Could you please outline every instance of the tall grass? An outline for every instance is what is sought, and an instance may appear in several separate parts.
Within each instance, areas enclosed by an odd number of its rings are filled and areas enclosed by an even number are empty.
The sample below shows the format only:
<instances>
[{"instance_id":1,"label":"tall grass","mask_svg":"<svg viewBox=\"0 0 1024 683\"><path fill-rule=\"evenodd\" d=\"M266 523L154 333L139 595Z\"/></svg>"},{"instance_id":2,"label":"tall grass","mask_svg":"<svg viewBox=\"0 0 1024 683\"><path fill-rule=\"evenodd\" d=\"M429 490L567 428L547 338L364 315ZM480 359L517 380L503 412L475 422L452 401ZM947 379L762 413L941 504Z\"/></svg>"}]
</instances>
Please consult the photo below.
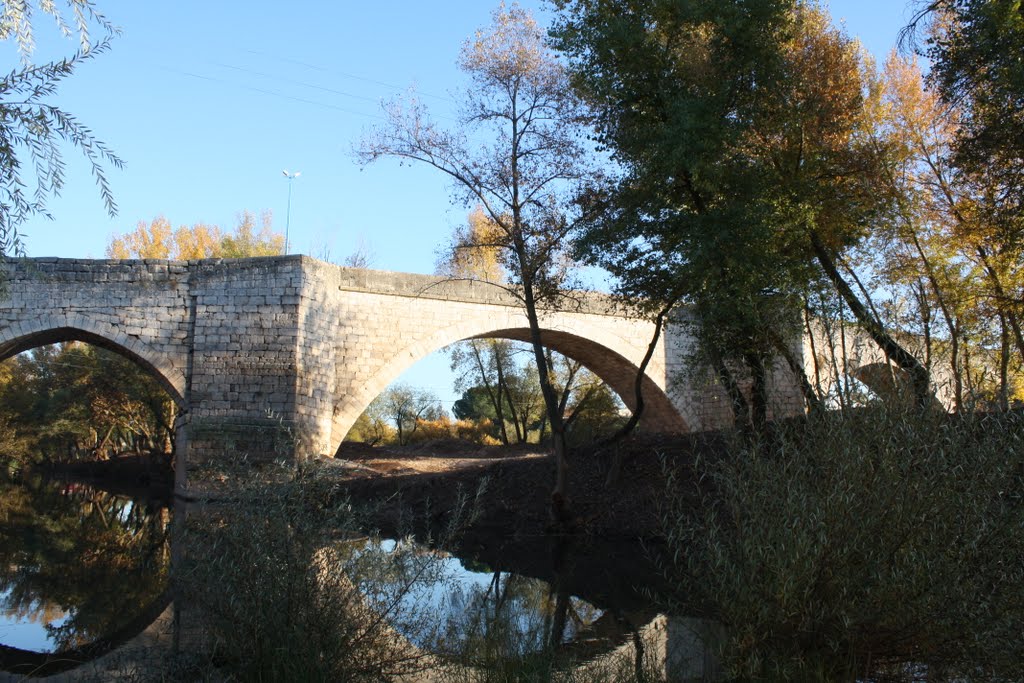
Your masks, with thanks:
<instances>
[{"instance_id":1,"label":"tall grass","mask_svg":"<svg viewBox=\"0 0 1024 683\"><path fill-rule=\"evenodd\" d=\"M735 435L723 455L699 458L694 479L674 477L664 512L665 533L674 559L669 568L679 582L678 608L719 622L726 634L718 646L721 662L733 680L881 681L886 680L973 681L1022 680L1024 673L1024 421L1019 414L953 416L877 408L826 415L788 424L759 439Z\"/></svg>"}]
</instances>

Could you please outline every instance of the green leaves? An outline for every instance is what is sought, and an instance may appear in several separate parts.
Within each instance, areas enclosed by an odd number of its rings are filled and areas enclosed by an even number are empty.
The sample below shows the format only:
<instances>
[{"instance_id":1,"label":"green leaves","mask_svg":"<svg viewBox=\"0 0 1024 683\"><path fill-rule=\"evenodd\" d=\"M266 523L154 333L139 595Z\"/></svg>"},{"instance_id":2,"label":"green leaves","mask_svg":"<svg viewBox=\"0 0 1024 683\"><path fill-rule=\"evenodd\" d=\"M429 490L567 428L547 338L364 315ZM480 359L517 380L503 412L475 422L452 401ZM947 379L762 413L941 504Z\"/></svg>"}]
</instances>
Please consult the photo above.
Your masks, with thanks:
<instances>
[{"instance_id":1,"label":"green leaves","mask_svg":"<svg viewBox=\"0 0 1024 683\"><path fill-rule=\"evenodd\" d=\"M69 145L78 149L87 160L107 211L113 216L116 212L116 205L106 177L106 165L122 168L122 161L73 116L46 101L79 63L107 50L110 42L104 41L87 52L79 53L68 59L40 66L28 66L0 78L0 255L20 252L17 226L31 214L45 213L47 198L59 195L65 181L64 145ZM33 181L22 177L26 157L30 165Z\"/></svg>"},{"instance_id":2,"label":"green leaves","mask_svg":"<svg viewBox=\"0 0 1024 683\"><path fill-rule=\"evenodd\" d=\"M91 130L72 115L47 102L59 85L80 63L106 51L112 38L120 32L96 8L90 0L67 0L63 3L46 0L12 0L4 2L0 23L0 40L15 38L23 66L0 79L0 256L22 252L17 226L32 214L45 213L47 198L59 195L65 181L64 147L68 145L78 149L87 160L106 210L112 217L116 212L116 204L106 177L106 167L122 168L122 161L96 137ZM33 14L36 10L49 14L63 35L79 34L80 50L70 58L41 65L31 65L31 55L34 49ZM35 181L22 178L27 157ZM100 28L104 36L97 42L92 39L91 30ZM66 4L71 14L70 24L65 17L60 4Z\"/></svg>"}]
</instances>

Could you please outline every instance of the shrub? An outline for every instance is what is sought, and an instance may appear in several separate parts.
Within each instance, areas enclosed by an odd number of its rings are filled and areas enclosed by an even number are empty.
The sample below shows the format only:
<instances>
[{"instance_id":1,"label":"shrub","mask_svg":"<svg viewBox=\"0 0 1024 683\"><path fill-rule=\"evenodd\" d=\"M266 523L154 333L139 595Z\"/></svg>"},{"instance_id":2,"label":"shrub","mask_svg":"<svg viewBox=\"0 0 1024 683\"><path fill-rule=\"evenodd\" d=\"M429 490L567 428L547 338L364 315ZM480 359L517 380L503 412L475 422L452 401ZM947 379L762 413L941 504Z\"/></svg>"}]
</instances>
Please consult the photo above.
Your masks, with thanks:
<instances>
[{"instance_id":1,"label":"shrub","mask_svg":"<svg viewBox=\"0 0 1024 683\"><path fill-rule=\"evenodd\" d=\"M417 418L415 421L415 428L408 436L407 443L413 444L452 438L454 431L454 425L450 417L446 415L442 415L435 419L425 419Z\"/></svg>"},{"instance_id":2,"label":"shrub","mask_svg":"<svg viewBox=\"0 0 1024 683\"><path fill-rule=\"evenodd\" d=\"M230 504L191 517L182 539L188 552L178 582L187 609L194 609L213 643L213 658L224 673L238 680L380 681L421 668L424 655L396 632L411 634L431 628L430 604L403 599L415 586L434 580L432 555L403 544L370 544L360 529L360 516L337 492L334 486L316 475L312 469L301 469L291 478L262 471L260 480L237 478Z\"/></svg>"},{"instance_id":3,"label":"shrub","mask_svg":"<svg viewBox=\"0 0 1024 683\"><path fill-rule=\"evenodd\" d=\"M378 416L372 416L365 412L357 418L355 423L343 440L352 442L365 443L371 446L394 442L397 436L397 431Z\"/></svg>"},{"instance_id":4,"label":"shrub","mask_svg":"<svg viewBox=\"0 0 1024 683\"><path fill-rule=\"evenodd\" d=\"M475 420L465 419L454 422L454 437L461 440L471 441L484 446L495 446L501 443L494 435L498 430L490 418L482 418Z\"/></svg>"},{"instance_id":5,"label":"shrub","mask_svg":"<svg viewBox=\"0 0 1024 683\"><path fill-rule=\"evenodd\" d=\"M727 634L720 646L723 664L739 680L907 680L925 672L931 680L1019 680L1024 674L1024 453L1024 420L1017 414L952 416L868 409L820 417L782 427L768 437L750 440L735 434L725 455L698 459L693 481L675 475L663 518L674 561L669 569L680 582L679 609L719 621Z\"/></svg>"}]
</instances>

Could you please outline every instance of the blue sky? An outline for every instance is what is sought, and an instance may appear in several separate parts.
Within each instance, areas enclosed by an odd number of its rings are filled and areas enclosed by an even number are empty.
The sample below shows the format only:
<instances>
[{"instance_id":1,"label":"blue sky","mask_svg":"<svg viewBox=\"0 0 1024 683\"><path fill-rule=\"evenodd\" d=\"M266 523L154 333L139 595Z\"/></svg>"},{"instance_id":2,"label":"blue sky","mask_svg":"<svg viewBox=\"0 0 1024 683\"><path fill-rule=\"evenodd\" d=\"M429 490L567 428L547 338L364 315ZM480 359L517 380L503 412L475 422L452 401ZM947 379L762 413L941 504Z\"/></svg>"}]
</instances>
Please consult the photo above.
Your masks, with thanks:
<instances>
[{"instance_id":1,"label":"blue sky","mask_svg":"<svg viewBox=\"0 0 1024 683\"><path fill-rule=\"evenodd\" d=\"M123 31L107 53L81 66L63 85L55 102L76 116L125 161L125 169L108 173L120 214L112 220L105 213L86 166L74 150L67 151L68 181L62 197L49 202L53 220L35 219L22 226L29 256L102 257L110 237L163 213L174 225L204 222L231 228L239 211L273 210L275 227L284 231L288 187L282 169L302 172L293 185L290 224L291 251L341 261L362 239L369 245L376 269L432 273L437 249L466 217L466 208L450 205L447 181L431 169L381 161L361 171L351 155L352 147L369 128L380 122L380 103L413 87L442 123L452 115L453 100L463 83L455 64L461 44L476 28L485 26L496 3L465 0L434 3L390 0L286 3L178 0L97 0L98 7ZM880 61L885 59L909 13L903 0L833 0L825 5ZM74 51L76 42L62 38L39 16L37 61ZM448 364L443 359L409 381L433 386L437 368ZM542 24L550 17L542 0L525 0L519 4L533 10ZM0 56L12 70L18 63L13 45L4 45Z\"/></svg>"},{"instance_id":2,"label":"blue sky","mask_svg":"<svg viewBox=\"0 0 1024 683\"><path fill-rule=\"evenodd\" d=\"M372 247L378 269L428 273L433 271L435 250L465 217L465 208L450 205L447 181L431 169L382 162L360 171L351 154L352 146L368 128L379 122L380 102L414 87L443 123L451 114L452 98L462 84L455 62L461 43L478 27L488 24L492 2L320 2L316 3L98 0L99 7L123 30L109 52L83 65L63 85L57 102L91 128L126 161L124 171L111 170L109 176L120 210L116 219L107 218L84 163L70 150L67 189L50 207L54 220L37 219L24 226L29 254L100 258L112 234L131 230L138 221L164 214L176 225L202 221L231 227L239 210L273 210L277 228L284 229L288 186L282 169L302 172L294 182L290 223L292 250L340 259L352 251L361 235ZM882 60L906 17L902 0L832 1L831 11ZM74 40L61 40L40 17L38 59L74 50ZM545 21L544 3L535 0L523 3ZM17 65L14 49L5 45L9 69Z\"/></svg>"}]
</instances>

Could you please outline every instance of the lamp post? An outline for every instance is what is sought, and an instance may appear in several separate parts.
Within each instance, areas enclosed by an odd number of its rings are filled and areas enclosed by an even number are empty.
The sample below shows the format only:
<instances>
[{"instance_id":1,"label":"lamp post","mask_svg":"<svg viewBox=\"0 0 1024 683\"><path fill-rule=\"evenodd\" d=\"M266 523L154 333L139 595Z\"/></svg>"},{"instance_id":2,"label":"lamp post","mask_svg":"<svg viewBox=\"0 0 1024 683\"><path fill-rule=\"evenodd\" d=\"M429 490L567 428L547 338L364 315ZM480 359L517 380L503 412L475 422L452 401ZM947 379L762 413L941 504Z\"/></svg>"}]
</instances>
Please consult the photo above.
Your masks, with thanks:
<instances>
[{"instance_id":1,"label":"lamp post","mask_svg":"<svg viewBox=\"0 0 1024 683\"><path fill-rule=\"evenodd\" d=\"M284 252L286 256L288 253L290 226L290 211L292 187L292 181L301 175L301 172L291 173L286 169L281 172L288 180L288 198L286 216L286 238Z\"/></svg>"}]
</instances>

